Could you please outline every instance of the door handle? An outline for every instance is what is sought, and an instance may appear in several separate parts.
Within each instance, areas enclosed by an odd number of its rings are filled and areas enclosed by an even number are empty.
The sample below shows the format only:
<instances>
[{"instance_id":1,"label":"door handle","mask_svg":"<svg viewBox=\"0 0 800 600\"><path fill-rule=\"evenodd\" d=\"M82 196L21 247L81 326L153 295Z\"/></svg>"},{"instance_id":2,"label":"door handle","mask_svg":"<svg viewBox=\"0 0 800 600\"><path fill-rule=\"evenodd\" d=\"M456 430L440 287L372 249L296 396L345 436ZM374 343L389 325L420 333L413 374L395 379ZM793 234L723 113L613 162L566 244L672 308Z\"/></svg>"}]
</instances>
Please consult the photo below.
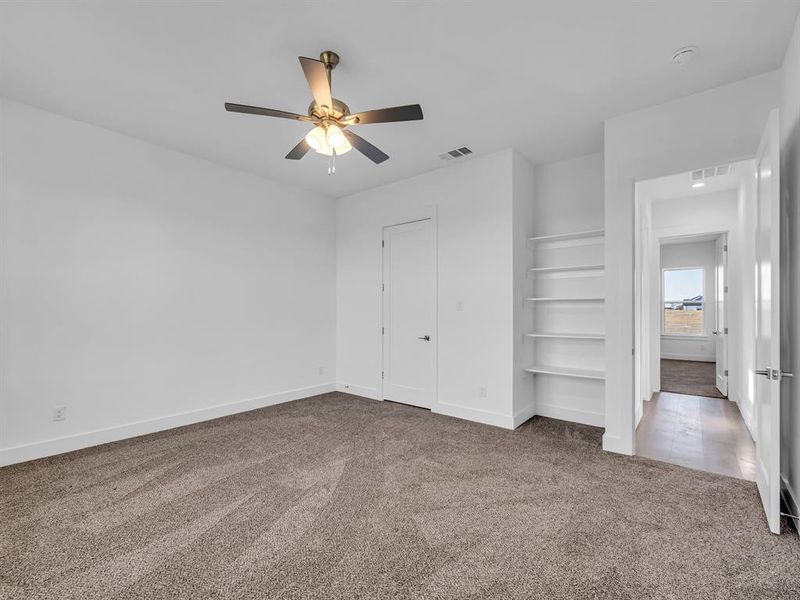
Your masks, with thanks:
<instances>
[{"instance_id":1,"label":"door handle","mask_svg":"<svg viewBox=\"0 0 800 600\"><path fill-rule=\"evenodd\" d=\"M718 335L719 333L719 331L715 330L713 331L712 332L713 335Z\"/></svg>"},{"instance_id":2,"label":"door handle","mask_svg":"<svg viewBox=\"0 0 800 600\"><path fill-rule=\"evenodd\" d=\"M779 381L785 377L789 378L793 378L793 373L789 372L784 372L779 369L773 369L768 367L768 368L760 370L754 370L754 374L764 376L771 380L775 380Z\"/></svg>"},{"instance_id":3,"label":"door handle","mask_svg":"<svg viewBox=\"0 0 800 600\"><path fill-rule=\"evenodd\" d=\"M426 336L418 337L419 340L430 341L430 335L424 335Z\"/></svg>"}]
</instances>

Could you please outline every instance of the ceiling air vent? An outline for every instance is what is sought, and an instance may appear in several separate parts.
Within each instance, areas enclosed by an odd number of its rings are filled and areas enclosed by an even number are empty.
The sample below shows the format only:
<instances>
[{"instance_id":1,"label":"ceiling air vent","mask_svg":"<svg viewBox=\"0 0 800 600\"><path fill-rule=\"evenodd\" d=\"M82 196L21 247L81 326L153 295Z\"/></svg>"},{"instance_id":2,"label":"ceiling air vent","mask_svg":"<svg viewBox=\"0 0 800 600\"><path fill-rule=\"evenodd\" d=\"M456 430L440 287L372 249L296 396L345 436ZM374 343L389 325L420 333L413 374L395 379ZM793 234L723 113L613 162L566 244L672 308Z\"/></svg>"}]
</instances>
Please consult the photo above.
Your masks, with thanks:
<instances>
[{"instance_id":1,"label":"ceiling air vent","mask_svg":"<svg viewBox=\"0 0 800 600\"><path fill-rule=\"evenodd\" d=\"M440 159L445 161L455 159L453 158L458 158L474 153L467 147L465 146L460 148L448 151L448 152L439 155Z\"/></svg>"},{"instance_id":2,"label":"ceiling air vent","mask_svg":"<svg viewBox=\"0 0 800 600\"><path fill-rule=\"evenodd\" d=\"M730 165L721 165L719 166L695 170L691 172L691 182L693 183L702 181L711 178L730 174L732 170Z\"/></svg>"}]
</instances>

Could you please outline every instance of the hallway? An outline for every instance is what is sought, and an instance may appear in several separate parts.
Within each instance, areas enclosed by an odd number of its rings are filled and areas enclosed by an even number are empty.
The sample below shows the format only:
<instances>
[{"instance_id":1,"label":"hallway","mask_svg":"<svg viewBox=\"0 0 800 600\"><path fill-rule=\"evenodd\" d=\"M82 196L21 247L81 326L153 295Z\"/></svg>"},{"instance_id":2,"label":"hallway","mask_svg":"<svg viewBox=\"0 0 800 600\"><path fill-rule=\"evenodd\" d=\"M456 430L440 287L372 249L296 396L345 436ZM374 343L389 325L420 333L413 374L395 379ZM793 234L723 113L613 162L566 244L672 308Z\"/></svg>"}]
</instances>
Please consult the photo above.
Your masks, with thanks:
<instances>
[{"instance_id":1,"label":"hallway","mask_svg":"<svg viewBox=\"0 0 800 600\"><path fill-rule=\"evenodd\" d=\"M691 468L748 480L755 481L755 453L754 444L736 404L726 399L684 395L660 391L650 402L644 402L644 413L636 432L636 454L642 456Z\"/></svg>"},{"instance_id":2,"label":"hallway","mask_svg":"<svg viewBox=\"0 0 800 600\"><path fill-rule=\"evenodd\" d=\"M684 360L665 359L661 358L661 390L678 394L704 397L709 398L726 398L716 387L716 363Z\"/></svg>"}]
</instances>

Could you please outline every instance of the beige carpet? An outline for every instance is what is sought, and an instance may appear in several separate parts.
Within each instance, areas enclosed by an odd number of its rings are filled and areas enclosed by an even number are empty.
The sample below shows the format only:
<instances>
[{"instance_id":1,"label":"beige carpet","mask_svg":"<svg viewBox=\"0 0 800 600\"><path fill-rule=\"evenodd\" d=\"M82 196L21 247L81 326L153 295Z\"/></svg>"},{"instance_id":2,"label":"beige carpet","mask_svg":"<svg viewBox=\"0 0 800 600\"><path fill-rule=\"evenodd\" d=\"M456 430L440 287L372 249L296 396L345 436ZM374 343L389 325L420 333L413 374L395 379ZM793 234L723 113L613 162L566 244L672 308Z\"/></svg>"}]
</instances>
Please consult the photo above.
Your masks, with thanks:
<instances>
[{"instance_id":1,"label":"beige carpet","mask_svg":"<svg viewBox=\"0 0 800 600\"><path fill-rule=\"evenodd\" d=\"M666 359L661 359L661 391L714 398L727 398L716 387L716 363Z\"/></svg>"},{"instance_id":2,"label":"beige carpet","mask_svg":"<svg viewBox=\"0 0 800 600\"><path fill-rule=\"evenodd\" d=\"M763 519L755 484L648 460L602 453L599 430L536 417L515 432L462 421L399 405L331 394L0 470L0 597L7 599L211 599L222 598L415 599L718 598L800 598L800 541L794 532L771 536Z\"/></svg>"}]
</instances>

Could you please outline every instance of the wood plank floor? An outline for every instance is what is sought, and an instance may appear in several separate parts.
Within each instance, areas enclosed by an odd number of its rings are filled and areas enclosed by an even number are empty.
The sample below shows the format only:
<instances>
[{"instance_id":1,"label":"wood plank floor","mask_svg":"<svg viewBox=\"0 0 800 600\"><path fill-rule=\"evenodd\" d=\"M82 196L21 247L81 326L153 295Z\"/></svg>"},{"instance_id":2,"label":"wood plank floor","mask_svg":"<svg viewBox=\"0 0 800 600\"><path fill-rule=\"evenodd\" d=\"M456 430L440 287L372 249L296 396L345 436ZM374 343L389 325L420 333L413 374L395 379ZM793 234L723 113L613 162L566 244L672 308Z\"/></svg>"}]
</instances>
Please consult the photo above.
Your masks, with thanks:
<instances>
[{"instance_id":1,"label":"wood plank floor","mask_svg":"<svg viewBox=\"0 0 800 600\"><path fill-rule=\"evenodd\" d=\"M726 399L661 392L654 395L653 399L644 403L644 413L636 433L636 454L642 456L691 468L748 480L755 481L755 453L754 444L736 404Z\"/></svg>"}]
</instances>

